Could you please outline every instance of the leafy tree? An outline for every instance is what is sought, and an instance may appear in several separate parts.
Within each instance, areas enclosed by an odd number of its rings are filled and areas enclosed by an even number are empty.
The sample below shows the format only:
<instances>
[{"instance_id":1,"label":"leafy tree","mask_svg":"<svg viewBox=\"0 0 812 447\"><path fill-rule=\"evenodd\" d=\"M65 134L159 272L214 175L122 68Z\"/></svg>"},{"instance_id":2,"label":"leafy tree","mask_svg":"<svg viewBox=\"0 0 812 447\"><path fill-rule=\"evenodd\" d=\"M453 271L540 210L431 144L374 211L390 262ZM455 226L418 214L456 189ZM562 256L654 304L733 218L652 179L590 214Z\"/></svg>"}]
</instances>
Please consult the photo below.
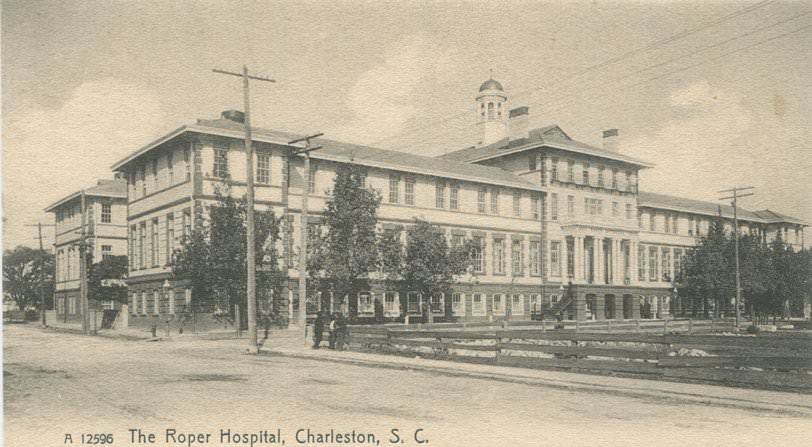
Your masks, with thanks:
<instances>
[{"instance_id":1,"label":"leafy tree","mask_svg":"<svg viewBox=\"0 0 812 447\"><path fill-rule=\"evenodd\" d=\"M378 194L364 187L365 171L362 167L351 165L341 165L337 171L334 185L324 211L324 223L325 231L317 237L310 255L308 270L311 277L317 279L320 288L329 288L335 298L354 297L359 290L369 289L369 274L377 270L378 266L377 241L376 227L377 223L377 210L381 200ZM357 302L353 299L348 299L351 318L357 315Z\"/></svg>"},{"instance_id":2,"label":"leafy tree","mask_svg":"<svg viewBox=\"0 0 812 447\"><path fill-rule=\"evenodd\" d=\"M457 246L450 246L442 229L424 220L416 219L415 225L408 227L405 249L401 248L398 231L387 232L381 237L380 248L382 263L382 270L388 282L397 282L406 290L419 292L425 299L443 293L448 296L457 276L464 273L470 264L471 241L467 241ZM451 316L451 301L446 299L444 312L446 316Z\"/></svg>"},{"instance_id":3,"label":"leafy tree","mask_svg":"<svg viewBox=\"0 0 812 447\"><path fill-rule=\"evenodd\" d=\"M246 244L247 224L247 210L245 200L232 197L228 185L222 185L216 189L216 200L208 209L208 218L203 218L203 223L184 238L179 249L173 254L172 269L176 278L189 280L192 288L192 305L195 311L213 311L218 314L225 314L243 322L246 316L247 302L247 249ZM256 285L258 296L264 291L273 291L276 297L280 296L281 275L276 243L279 239L279 221L273 212L256 210L255 215L256 264L257 268ZM234 315L233 304L238 304L241 310L240 315ZM273 312L277 320L283 315L280 308ZM257 306L257 312L268 310ZM273 300L277 307L280 300Z\"/></svg>"},{"instance_id":4,"label":"leafy tree","mask_svg":"<svg viewBox=\"0 0 812 447\"><path fill-rule=\"evenodd\" d=\"M19 246L12 250L5 250L3 257L3 281L4 295L15 302L20 309L28 309L34 307L41 309L42 304L47 306L49 297L52 298L54 285L54 258L53 254L44 250L33 249L25 246ZM40 287L41 283L47 301L41 304L40 295Z\"/></svg>"},{"instance_id":5,"label":"leafy tree","mask_svg":"<svg viewBox=\"0 0 812 447\"><path fill-rule=\"evenodd\" d=\"M714 221L711 225L708 234L701 238L698 245L688 253L683 262L683 271L679 278L677 285L691 302L694 316L701 310L705 317L709 317L710 301L714 302L715 315L718 315L722 304L731 296L731 292L735 293L735 284L732 280L728 241L721 224Z\"/></svg>"},{"instance_id":6,"label":"leafy tree","mask_svg":"<svg viewBox=\"0 0 812 447\"><path fill-rule=\"evenodd\" d=\"M90 300L101 301L112 300L123 304L127 304L127 285L120 281L127 277L128 267L128 260L127 256L111 256L97 263L92 264L88 270L88 297Z\"/></svg>"}]
</instances>

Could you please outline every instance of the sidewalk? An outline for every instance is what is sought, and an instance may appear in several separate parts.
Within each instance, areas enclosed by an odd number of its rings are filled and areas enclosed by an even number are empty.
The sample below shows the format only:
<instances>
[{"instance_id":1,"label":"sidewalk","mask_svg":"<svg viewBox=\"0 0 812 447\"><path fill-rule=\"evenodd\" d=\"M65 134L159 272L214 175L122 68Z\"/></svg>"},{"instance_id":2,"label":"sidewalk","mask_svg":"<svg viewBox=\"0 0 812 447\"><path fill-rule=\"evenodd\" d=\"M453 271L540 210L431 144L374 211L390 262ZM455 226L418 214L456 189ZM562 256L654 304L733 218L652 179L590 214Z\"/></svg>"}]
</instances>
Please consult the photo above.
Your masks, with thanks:
<instances>
[{"instance_id":1,"label":"sidewalk","mask_svg":"<svg viewBox=\"0 0 812 447\"><path fill-rule=\"evenodd\" d=\"M606 376L534 369L476 364L380 354L345 351L335 351L323 348L315 350L305 344L300 332L278 331L270 337L262 352L296 358L342 363L368 367L387 368L527 384L580 392L607 393L647 399L676 401L697 405L709 405L753 410L759 412L770 412L812 418L812 405L809 396L786 392L758 390L711 385Z\"/></svg>"}]
</instances>

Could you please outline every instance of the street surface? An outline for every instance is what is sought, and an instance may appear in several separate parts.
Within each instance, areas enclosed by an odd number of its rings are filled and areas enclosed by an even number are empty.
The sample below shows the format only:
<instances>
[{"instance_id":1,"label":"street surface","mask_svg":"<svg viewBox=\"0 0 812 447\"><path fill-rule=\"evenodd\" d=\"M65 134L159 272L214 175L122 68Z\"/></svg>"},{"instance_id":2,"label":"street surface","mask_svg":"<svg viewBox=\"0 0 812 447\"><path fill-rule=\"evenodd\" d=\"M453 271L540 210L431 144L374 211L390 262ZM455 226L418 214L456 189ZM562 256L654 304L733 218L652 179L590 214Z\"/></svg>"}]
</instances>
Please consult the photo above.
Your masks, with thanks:
<instances>
[{"instance_id":1,"label":"street surface","mask_svg":"<svg viewBox=\"0 0 812 447\"><path fill-rule=\"evenodd\" d=\"M113 433L114 445L218 445L220 429L248 433L280 431L286 445L335 445L328 443L297 444L296 431L300 428L322 433L330 431L372 433L382 445L390 445L391 430L397 428L405 446L415 445L414 432L431 446L648 445L806 445L812 437L812 418L804 414L754 410L745 404L723 406L690 404L680 401L557 389L544 386L426 372L352 365L274 355L250 356L240 354L244 340L206 341L193 338L161 342L132 341L45 331L33 325L12 325L4 327L4 433L6 446L63 446L69 433L74 445L81 445L81 434ZM208 443L165 443L165 429L212 434ZM130 428L156 433L156 443L130 443ZM779 403L788 394L760 391Z\"/></svg>"}]
</instances>

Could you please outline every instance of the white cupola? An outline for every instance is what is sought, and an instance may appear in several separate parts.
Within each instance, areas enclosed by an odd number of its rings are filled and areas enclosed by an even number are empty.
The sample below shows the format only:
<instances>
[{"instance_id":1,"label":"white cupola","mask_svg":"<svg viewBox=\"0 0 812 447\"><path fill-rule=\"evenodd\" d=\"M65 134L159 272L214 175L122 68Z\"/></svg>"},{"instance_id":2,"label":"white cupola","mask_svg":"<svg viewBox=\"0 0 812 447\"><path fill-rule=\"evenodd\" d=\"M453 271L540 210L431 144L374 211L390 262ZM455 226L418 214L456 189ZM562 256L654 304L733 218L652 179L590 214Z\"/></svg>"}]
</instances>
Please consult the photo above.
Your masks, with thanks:
<instances>
[{"instance_id":1,"label":"white cupola","mask_svg":"<svg viewBox=\"0 0 812 447\"><path fill-rule=\"evenodd\" d=\"M507 97L501 84L491 77L480 85L479 91L476 97L477 109L477 125L479 128L479 145L489 145L507 137Z\"/></svg>"}]
</instances>

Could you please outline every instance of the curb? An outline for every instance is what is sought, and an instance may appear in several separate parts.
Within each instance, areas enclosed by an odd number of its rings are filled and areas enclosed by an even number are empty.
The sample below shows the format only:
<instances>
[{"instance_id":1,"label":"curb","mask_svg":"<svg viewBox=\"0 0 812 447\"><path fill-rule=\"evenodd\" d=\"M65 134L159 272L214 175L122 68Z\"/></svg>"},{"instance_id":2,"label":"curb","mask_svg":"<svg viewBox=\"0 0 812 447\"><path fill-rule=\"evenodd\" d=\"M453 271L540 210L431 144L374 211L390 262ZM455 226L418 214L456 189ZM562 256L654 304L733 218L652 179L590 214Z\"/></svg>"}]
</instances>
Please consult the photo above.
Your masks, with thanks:
<instances>
[{"instance_id":1,"label":"curb","mask_svg":"<svg viewBox=\"0 0 812 447\"><path fill-rule=\"evenodd\" d=\"M284 349L265 349L264 353L286 357L346 364L367 367L392 369L406 371L418 371L460 377L464 377L539 386L565 391L601 393L655 401L666 401L695 405L705 405L779 414L779 415L812 418L812 406L764 402L759 400L708 395L707 393L694 393L669 390L649 390L620 385L615 386L576 381L535 377L528 374L521 374L521 369L514 374L501 371L474 371L456 367L435 365L407 364L379 359L363 359L333 356L325 357ZM707 387L720 385L701 385ZM662 383L653 380L652 383ZM693 384L680 383L689 386Z\"/></svg>"}]
</instances>

